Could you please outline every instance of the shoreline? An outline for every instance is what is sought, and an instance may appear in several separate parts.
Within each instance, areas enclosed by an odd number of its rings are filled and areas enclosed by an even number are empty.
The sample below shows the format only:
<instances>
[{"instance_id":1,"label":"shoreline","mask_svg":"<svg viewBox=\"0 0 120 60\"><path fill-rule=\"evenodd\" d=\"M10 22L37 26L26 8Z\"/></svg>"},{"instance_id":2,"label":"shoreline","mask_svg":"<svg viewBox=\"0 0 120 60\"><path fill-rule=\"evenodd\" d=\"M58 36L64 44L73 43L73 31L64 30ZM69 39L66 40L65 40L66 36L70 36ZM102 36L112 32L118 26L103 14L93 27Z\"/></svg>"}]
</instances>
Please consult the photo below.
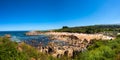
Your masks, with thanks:
<instances>
[{"instance_id":1,"label":"shoreline","mask_svg":"<svg viewBox=\"0 0 120 60\"><path fill-rule=\"evenodd\" d=\"M41 52L45 53L50 54L55 57L58 57L66 55L69 57L72 57L79 52L81 52L87 50L88 45L89 47L90 42L92 42L92 40L112 40L116 38L108 36L101 34L90 34L76 33L61 32L41 32L43 33L39 32L40 33L36 32L32 31L33 32L27 32L26 34L27 36L40 35L46 35L51 39L49 40L57 41L55 40L64 41L66 43L68 43L68 45L60 46L61 45L54 43L56 42L49 42L49 44L48 45L44 47L40 45L39 47L38 45L38 50ZM67 55L66 53L67 51Z\"/></svg>"}]
</instances>

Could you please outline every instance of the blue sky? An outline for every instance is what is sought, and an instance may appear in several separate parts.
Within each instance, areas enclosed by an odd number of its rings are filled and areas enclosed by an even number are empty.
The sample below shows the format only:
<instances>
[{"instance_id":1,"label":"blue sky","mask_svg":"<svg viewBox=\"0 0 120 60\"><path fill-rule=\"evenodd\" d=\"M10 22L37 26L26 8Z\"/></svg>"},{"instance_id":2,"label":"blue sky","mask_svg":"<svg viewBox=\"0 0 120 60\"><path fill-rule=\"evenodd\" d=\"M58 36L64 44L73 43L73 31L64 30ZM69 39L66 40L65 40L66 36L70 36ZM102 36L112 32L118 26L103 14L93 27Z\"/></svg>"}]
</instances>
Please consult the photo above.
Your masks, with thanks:
<instances>
[{"instance_id":1,"label":"blue sky","mask_svg":"<svg viewBox=\"0 0 120 60\"><path fill-rule=\"evenodd\" d=\"M119 24L120 22L120 0L0 0L0 31L9 30L41 30L54 29L61 28L63 26L71 26L69 27L78 26L90 25L101 24Z\"/></svg>"}]
</instances>

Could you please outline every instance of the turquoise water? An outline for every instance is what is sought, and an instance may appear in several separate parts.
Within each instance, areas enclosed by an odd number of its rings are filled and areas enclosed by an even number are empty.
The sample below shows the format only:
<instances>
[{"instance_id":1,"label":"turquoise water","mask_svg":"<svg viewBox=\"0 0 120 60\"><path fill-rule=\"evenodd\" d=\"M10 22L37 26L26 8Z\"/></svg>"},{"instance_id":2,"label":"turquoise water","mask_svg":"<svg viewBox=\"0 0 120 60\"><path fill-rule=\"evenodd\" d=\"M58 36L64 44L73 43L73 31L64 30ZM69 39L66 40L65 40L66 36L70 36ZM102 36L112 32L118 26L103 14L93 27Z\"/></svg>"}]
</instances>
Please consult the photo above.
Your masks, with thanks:
<instances>
[{"instance_id":1,"label":"turquoise water","mask_svg":"<svg viewBox=\"0 0 120 60\"><path fill-rule=\"evenodd\" d=\"M42 43L43 46L45 46L51 41L57 43L59 45L68 45L68 44L60 40L51 40L47 37L49 36L42 35L34 36L26 36L25 33L29 31L0 31L0 36L4 36L6 34L10 34L11 36L11 40L19 43L20 42L24 42L33 46L37 46ZM34 43L33 44L33 42L34 42Z\"/></svg>"},{"instance_id":2,"label":"turquoise water","mask_svg":"<svg viewBox=\"0 0 120 60\"><path fill-rule=\"evenodd\" d=\"M37 46L40 42L41 43L44 45L48 45L46 44L50 41L47 36L43 35L33 36L26 36L25 33L29 31L0 31L0 36L4 36L6 34L10 34L11 36L11 40L17 42L22 42L23 41L31 45ZM34 41L34 44L31 42Z\"/></svg>"}]
</instances>

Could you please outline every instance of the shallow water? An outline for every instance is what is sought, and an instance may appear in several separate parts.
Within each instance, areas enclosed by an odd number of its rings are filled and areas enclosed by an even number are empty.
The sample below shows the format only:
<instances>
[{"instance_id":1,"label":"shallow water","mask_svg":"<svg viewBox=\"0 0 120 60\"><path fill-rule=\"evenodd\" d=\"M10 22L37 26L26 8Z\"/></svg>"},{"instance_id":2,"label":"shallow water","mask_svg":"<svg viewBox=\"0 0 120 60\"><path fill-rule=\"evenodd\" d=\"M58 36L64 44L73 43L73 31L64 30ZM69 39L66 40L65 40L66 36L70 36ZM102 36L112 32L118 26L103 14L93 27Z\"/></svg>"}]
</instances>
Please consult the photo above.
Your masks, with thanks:
<instances>
[{"instance_id":1,"label":"shallow water","mask_svg":"<svg viewBox=\"0 0 120 60\"><path fill-rule=\"evenodd\" d=\"M26 36L25 33L29 31L0 31L0 36L4 36L6 34L10 34L11 36L11 40L16 42L20 42L23 41L29 44L33 44L34 43L30 42L34 40L35 41L34 44L39 44L40 42L44 44L45 45L50 41L47 36L43 35L33 36Z\"/></svg>"},{"instance_id":2,"label":"shallow water","mask_svg":"<svg viewBox=\"0 0 120 60\"><path fill-rule=\"evenodd\" d=\"M46 45L51 41L56 43L60 45L66 45L66 43L62 41L58 40L50 40L47 36L43 35L33 36L26 36L25 33L29 31L0 31L0 36L4 36L6 34L10 34L11 36L11 40L17 42L22 42L23 41L27 43L28 44L32 45L33 46L37 46L41 43L43 44L41 45Z\"/></svg>"}]
</instances>

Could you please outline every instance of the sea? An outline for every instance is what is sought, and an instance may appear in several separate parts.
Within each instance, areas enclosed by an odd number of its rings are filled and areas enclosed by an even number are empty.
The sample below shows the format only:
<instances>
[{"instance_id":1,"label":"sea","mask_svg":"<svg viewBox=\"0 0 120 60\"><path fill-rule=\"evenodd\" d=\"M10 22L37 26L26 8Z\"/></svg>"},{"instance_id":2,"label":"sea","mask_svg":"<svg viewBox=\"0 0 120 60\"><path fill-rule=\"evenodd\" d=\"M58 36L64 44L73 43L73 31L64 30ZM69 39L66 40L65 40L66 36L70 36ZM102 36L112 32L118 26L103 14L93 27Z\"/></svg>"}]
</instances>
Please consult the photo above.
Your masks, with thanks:
<instances>
[{"instance_id":1,"label":"sea","mask_svg":"<svg viewBox=\"0 0 120 60\"><path fill-rule=\"evenodd\" d=\"M10 34L11 36L10 40L16 42L21 43L19 42L24 42L28 44L36 47L40 44L42 43L43 46L46 46L50 41L51 43L51 41L56 43L60 45L66 45L66 43L62 41L58 40L50 40L48 36L44 35L40 35L30 36L28 36L24 34L30 31L0 31L0 36L5 36L6 34ZM33 44L33 42L34 42L34 43Z\"/></svg>"}]
</instances>

